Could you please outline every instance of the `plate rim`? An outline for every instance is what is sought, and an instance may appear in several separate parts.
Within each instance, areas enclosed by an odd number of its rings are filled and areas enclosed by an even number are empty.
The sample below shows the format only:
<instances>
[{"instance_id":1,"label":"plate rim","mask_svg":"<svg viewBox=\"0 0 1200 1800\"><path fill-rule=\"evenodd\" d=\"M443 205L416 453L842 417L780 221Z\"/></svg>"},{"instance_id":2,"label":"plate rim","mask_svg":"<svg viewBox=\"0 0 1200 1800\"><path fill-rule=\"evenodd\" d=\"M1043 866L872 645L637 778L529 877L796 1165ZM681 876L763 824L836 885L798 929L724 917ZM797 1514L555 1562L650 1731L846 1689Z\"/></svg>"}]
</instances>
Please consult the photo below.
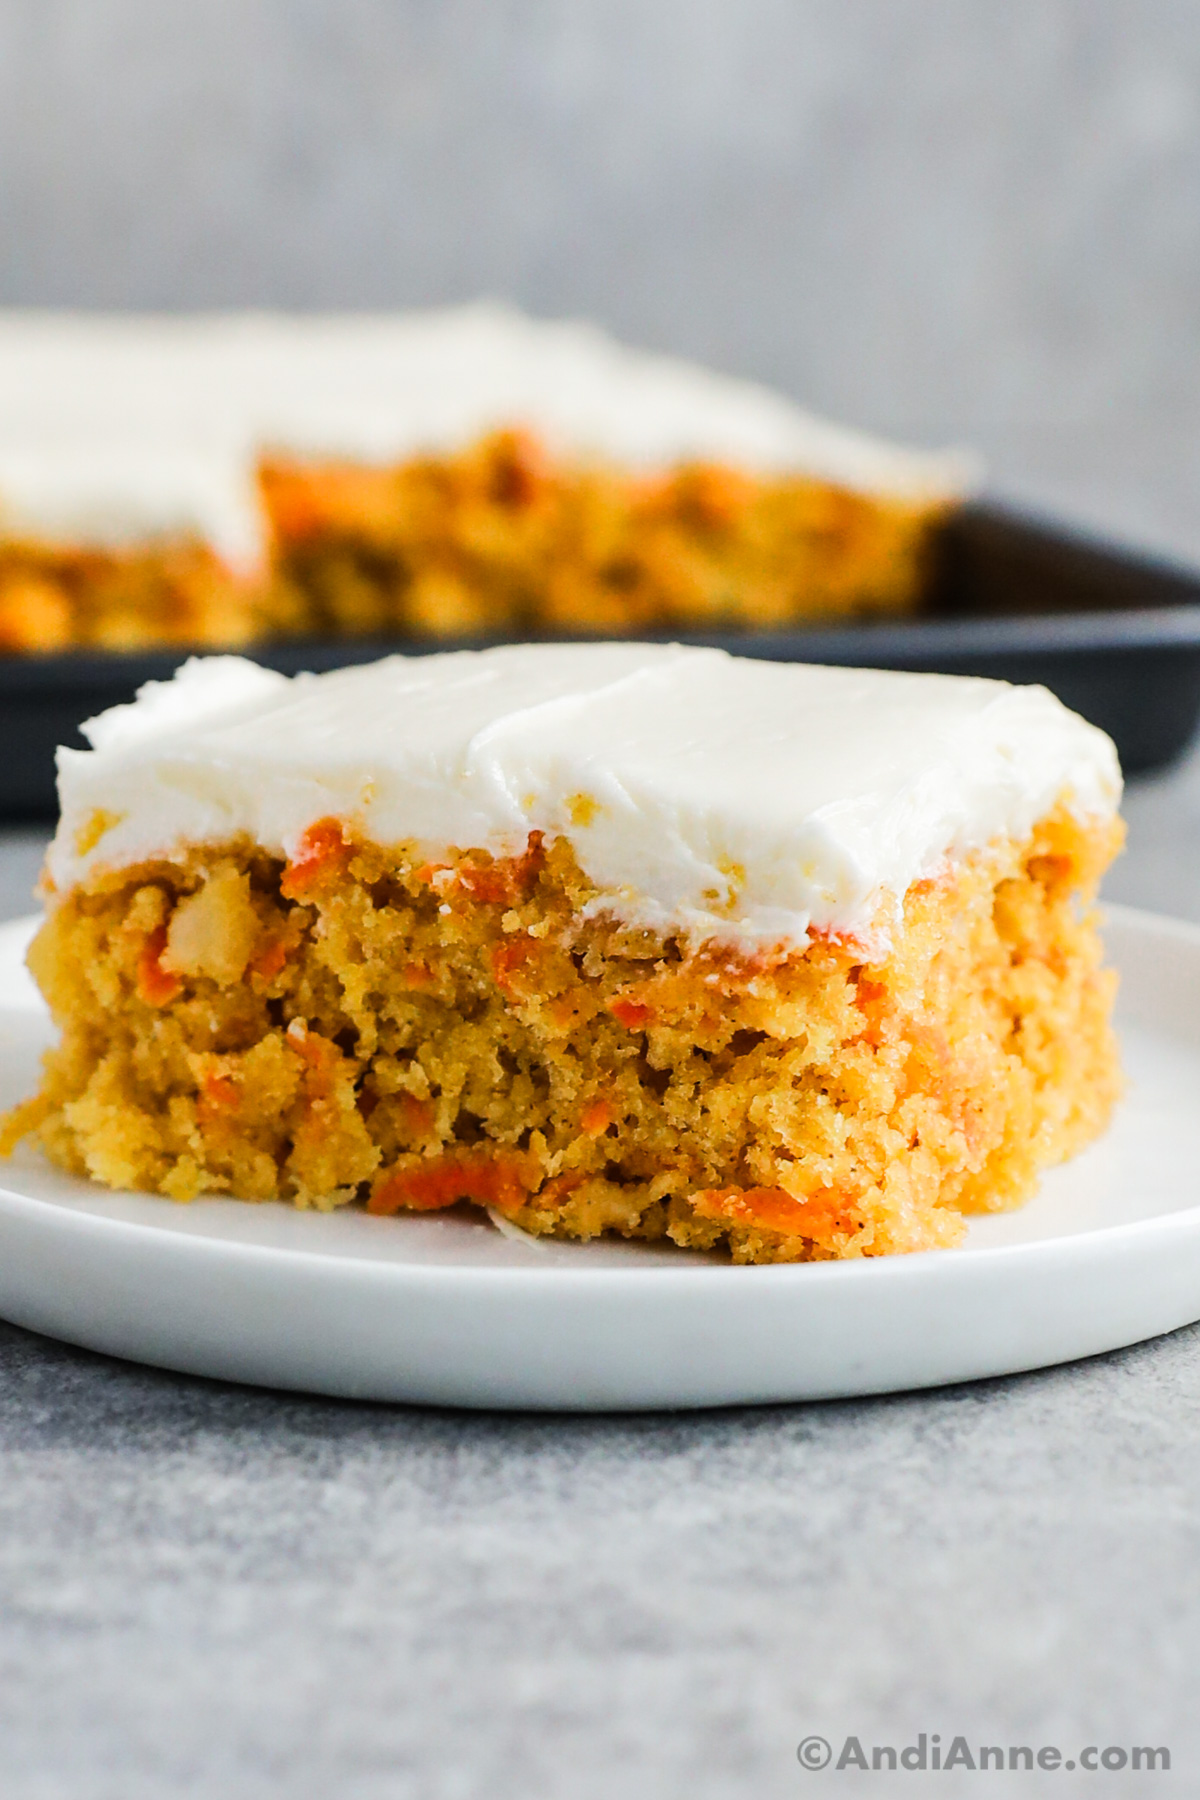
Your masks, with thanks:
<instances>
[{"instance_id":1,"label":"plate rim","mask_svg":"<svg viewBox=\"0 0 1200 1800\"><path fill-rule=\"evenodd\" d=\"M639 1269L635 1263L589 1268L563 1262L550 1265L492 1265L434 1261L400 1261L342 1252L334 1254L175 1231L157 1225L106 1217L30 1196L0 1184L0 1213L24 1212L36 1220L71 1220L71 1228L105 1237L176 1246L187 1256L286 1264L298 1269L371 1271L370 1279L428 1286L440 1281L457 1285L542 1287L549 1281L592 1286L637 1284L678 1288L686 1282L711 1289L715 1280L730 1285L750 1279L764 1285L910 1282L938 1269L996 1270L1009 1263L1063 1261L1074 1266L1090 1252L1101 1255L1123 1240L1174 1234L1186 1236L1200 1224L1200 1204L1147 1218L1016 1244L990 1246L974 1250L955 1247L850 1259L752 1265L717 1263L704 1267L668 1261Z\"/></svg>"}]
</instances>

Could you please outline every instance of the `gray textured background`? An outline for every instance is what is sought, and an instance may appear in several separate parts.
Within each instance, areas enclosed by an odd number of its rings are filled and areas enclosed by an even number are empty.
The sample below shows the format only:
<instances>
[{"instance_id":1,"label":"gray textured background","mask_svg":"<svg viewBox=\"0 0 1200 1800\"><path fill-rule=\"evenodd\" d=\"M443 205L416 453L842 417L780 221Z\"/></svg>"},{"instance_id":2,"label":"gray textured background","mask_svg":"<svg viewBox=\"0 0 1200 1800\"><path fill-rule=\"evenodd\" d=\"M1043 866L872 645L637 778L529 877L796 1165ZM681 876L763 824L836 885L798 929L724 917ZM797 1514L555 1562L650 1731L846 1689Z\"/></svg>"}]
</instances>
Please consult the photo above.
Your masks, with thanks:
<instances>
[{"instance_id":1,"label":"gray textured background","mask_svg":"<svg viewBox=\"0 0 1200 1800\"><path fill-rule=\"evenodd\" d=\"M1170 1743L1172 1776L938 1776L939 1794L1196 1794L1200 1751L1194 1692L1200 1651L1200 1328L1086 1365L968 1389L856 1404L623 1420L505 1418L332 1404L141 1372L0 1326L0 1792L5 1800L394 1800L773 1800L801 1794L932 1792L934 1778L804 1776L792 1751L806 1730L903 1743L923 1727L987 1742ZM998 487L1174 550L1200 556L1200 9L1193 0L507 0L0 0L0 304L391 306L501 293L545 314L590 313L627 336L769 379L838 416L932 442L959 437L986 450ZM1200 754L1131 796L1131 847L1112 894L1200 918ZM0 844L0 912L24 910L40 842L28 832Z\"/></svg>"},{"instance_id":2,"label":"gray textured background","mask_svg":"<svg viewBox=\"0 0 1200 1800\"><path fill-rule=\"evenodd\" d=\"M930 441L957 437L985 449L998 487L1165 548L1200 554L1200 8L1188 0L452 0L0 0L0 303L106 306L401 306L500 293L544 314L589 313L635 341L676 349L773 382L845 419Z\"/></svg>"}]
</instances>

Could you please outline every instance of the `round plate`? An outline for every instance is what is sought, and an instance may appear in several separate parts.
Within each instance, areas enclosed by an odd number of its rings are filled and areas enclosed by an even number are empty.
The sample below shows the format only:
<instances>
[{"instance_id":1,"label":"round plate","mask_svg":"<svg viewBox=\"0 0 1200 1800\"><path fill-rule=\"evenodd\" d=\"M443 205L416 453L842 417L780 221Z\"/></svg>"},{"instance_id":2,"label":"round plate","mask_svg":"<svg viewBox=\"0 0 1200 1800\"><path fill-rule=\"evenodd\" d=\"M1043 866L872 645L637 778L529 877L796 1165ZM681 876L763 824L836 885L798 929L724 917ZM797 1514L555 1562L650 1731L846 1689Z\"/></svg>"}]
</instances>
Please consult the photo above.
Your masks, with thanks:
<instances>
[{"instance_id":1,"label":"round plate","mask_svg":"<svg viewBox=\"0 0 1200 1800\"><path fill-rule=\"evenodd\" d=\"M68 1178L25 1148L6 1167L0 1195L0 1314L17 1324L106 1353L211 1377L362 1398L488 1407L575 1409L669 1408L825 1398L921 1387L1009 1373L1096 1354L1174 1329L1200 1316L1200 928L1113 907L1106 937L1122 976L1120 1019L1129 1089L1107 1137L1044 1181L1040 1194L1020 1212L973 1221L964 1249L839 1264L742 1267L668 1248L612 1242L558 1245L505 1234L472 1211L378 1219L359 1212L301 1213L282 1205L213 1200L182 1205ZM52 1030L21 960L33 921L0 928L0 1105L33 1091L37 1056Z\"/></svg>"}]
</instances>

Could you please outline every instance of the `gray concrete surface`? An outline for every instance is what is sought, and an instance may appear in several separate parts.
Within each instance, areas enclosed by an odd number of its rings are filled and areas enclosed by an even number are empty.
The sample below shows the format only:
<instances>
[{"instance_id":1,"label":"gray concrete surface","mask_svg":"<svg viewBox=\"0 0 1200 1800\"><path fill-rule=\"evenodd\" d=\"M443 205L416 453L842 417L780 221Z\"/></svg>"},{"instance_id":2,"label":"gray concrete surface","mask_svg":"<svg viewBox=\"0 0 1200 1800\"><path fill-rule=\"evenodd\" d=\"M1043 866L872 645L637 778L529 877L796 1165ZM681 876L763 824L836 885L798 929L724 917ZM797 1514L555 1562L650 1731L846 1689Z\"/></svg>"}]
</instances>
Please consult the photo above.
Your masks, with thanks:
<instances>
[{"instance_id":1,"label":"gray concrete surface","mask_svg":"<svg viewBox=\"0 0 1200 1800\"><path fill-rule=\"evenodd\" d=\"M0 1708L8 1797L73 1800L262 1799L445 1800L768 1800L841 1793L1195 1794L1200 1747L1193 1703L1200 1575L1197 1509L1200 1336L1196 1331L1075 1368L918 1397L684 1417L532 1418L379 1409L240 1391L117 1365L0 1327L5 1449L0 1504L5 1625ZM906 1746L922 1731L1004 1746L1169 1745L1172 1775L897 1776L802 1772L794 1748L808 1734Z\"/></svg>"},{"instance_id":2,"label":"gray concrete surface","mask_svg":"<svg viewBox=\"0 0 1200 1800\"><path fill-rule=\"evenodd\" d=\"M624 1419L501 1417L341 1404L241 1390L125 1366L0 1325L0 1791L7 1800L274 1800L742 1800L875 1792L1147 1795L1200 1792L1200 1732L1193 1699L1200 1640L1200 1329L1068 1369L930 1394L857 1403ZM806 1774L794 1754L806 1734L905 1747L921 1732L1004 1746L1168 1746L1172 1773ZM1111 896L1200 920L1200 750L1179 769L1136 785L1129 797L1130 850L1110 881ZM0 842L0 914L26 911L43 837L27 830Z\"/></svg>"}]
</instances>

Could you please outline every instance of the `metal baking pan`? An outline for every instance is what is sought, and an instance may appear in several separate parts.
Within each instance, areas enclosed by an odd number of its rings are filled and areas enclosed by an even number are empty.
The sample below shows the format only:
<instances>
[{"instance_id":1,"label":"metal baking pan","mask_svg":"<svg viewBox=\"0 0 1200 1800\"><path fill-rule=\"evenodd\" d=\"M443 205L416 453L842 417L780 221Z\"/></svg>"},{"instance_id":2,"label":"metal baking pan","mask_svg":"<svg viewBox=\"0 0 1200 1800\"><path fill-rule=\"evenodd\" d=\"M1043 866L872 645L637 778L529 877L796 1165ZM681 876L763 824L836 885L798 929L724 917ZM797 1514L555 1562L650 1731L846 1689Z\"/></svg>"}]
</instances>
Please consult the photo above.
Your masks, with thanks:
<instances>
[{"instance_id":1,"label":"metal baking pan","mask_svg":"<svg viewBox=\"0 0 1200 1800\"><path fill-rule=\"evenodd\" d=\"M1162 767L1184 751L1200 718L1200 574L982 502L960 510L943 530L924 614L908 621L774 632L681 636L683 642L718 645L735 653L770 659L989 676L1044 684L1114 738L1127 773ZM79 721L131 698L142 681L167 678L187 654L185 650L134 653L94 652L0 658L0 816L11 821L54 816L54 748L60 743L80 745ZM256 660L287 673L364 663L396 649L417 653L447 648L445 640L300 640L256 647Z\"/></svg>"}]
</instances>

